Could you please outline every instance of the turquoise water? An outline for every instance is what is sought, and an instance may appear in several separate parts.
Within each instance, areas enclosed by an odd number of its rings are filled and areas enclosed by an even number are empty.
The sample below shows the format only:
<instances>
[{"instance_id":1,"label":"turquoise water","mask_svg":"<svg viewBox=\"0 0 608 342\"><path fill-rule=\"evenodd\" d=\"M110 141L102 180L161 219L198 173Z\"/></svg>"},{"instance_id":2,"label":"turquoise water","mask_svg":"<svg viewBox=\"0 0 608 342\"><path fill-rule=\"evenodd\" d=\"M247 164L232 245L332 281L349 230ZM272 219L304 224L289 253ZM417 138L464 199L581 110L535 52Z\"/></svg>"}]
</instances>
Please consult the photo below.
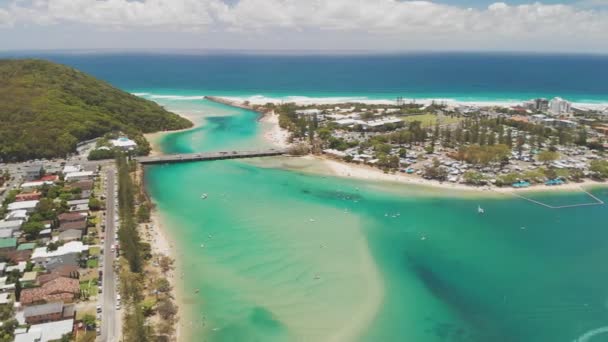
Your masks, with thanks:
<instances>
[{"instance_id":1,"label":"turquoise water","mask_svg":"<svg viewBox=\"0 0 608 342\"><path fill-rule=\"evenodd\" d=\"M309 162L285 159L267 159L254 161L223 161L147 167L147 186L169 226L183 271L182 332L189 341L571 341L588 331L608 325L608 270L603 266L608 257L608 211L605 206L552 210L515 198L473 197L408 186L367 182L316 175L302 171L317 167ZM170 108L195 114L204 127L168 135L160 144L168 153L250 148L266 144L260 137L263 129L252 112L201 101L159 101ZM538 194L535 198L561 204L578 203L586 199L582 194L556 195ZM598 188L592 192L606 201L608 190ZM486 215L477 215L477 205L485 207ZM209 194L208 200L200 200L201 193ZM590 341L603 341L600 335Z\"/></svg>"}]
</instances>

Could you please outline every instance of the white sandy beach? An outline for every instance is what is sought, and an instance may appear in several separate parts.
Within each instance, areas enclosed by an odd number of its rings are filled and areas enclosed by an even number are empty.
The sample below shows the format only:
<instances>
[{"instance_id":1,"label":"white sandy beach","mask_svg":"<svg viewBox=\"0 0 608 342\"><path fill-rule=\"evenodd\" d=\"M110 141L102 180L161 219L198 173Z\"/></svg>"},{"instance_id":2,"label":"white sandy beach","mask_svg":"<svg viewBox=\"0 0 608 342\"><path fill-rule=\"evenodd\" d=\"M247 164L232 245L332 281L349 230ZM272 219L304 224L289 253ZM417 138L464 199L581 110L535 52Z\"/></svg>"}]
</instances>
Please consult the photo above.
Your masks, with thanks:
<instances>
[{"instance_id":1,"label":"white sandy beach","mask_svg":"<svg viewBox=\"0 0 608 342\"><path fill-rule=\"evenodd\" d=\"M240 103L247 101L253 105L263 105L267 103L271 103L278 104L291 102L301 106L353 103L359 103L381 105L395 105L395 99L373 99L363 96L325 97L289 96L277 98L260 95L254 95L252 96L235 97L225 96L221 98ZM447 98L433 98L423 99L404 98L403 101L407 103L415 103L425 105L429 105L433 103L444 104L450 106L465 106L488 107L498 106L499 107L510 107L521 104L522 100L481 101L477 100L473 101L466 101ZM608 103L572 102L572 106L592 110L602 110L608 107Z\"/></svg>"},{"instance_id":2,"label":"white sandy beach","mask_svg":"<svg viewBox=\"0 0 608 342\"><path fill-rule=\"evenodd\" d=\"M289 131L282 129L279 125L279 119L277 113L276 115L273 110L272 112L266 113L259 121L264 124L265 128L264 137L267 141L280 148L288 148L290 145L288 141L289 135Z\"/></svg>"}]
</instances>

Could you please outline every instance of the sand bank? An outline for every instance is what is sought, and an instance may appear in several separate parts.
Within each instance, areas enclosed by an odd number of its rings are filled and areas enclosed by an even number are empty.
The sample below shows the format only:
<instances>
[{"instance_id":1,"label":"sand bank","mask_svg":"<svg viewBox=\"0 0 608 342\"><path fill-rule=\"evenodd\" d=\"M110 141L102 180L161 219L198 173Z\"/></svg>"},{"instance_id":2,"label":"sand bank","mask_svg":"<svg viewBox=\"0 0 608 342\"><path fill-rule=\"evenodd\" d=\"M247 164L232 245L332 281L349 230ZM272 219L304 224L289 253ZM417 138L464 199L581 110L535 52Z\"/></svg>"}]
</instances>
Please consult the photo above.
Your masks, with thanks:
<instances>
[{"instance_id":1,"label":"sand bank","mask_svg":"<svg viewBox=\"0 0 608 342\"><path fill-rule=\"evenodd\" d=\"M264 126L265 130L264 133L264 137L267 141L280 148L289 148L291 144L288 141L290 133L284 129L279 126L279 119L277 114L273 111L263 115L260 121Z\"/></svg>"}]
</instances>

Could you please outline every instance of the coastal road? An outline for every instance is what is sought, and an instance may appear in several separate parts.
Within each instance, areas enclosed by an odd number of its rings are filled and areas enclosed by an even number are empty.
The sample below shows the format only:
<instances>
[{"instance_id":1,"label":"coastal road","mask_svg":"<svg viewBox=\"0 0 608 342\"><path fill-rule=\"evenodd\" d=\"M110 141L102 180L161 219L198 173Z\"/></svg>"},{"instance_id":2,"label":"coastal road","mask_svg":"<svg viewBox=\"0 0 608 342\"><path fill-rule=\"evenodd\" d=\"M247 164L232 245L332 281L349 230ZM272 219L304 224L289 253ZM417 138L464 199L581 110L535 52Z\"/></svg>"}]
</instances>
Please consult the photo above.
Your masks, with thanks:
<instances>
[{"instance_id":1,"label":"coastal road","mask_svg":"<svg viewBox=\"0 0 608 342\"><path fill-rule=\"evenodd\" d=\"M114 167L109 167L106 172L106 211L105 230L103 277L102 310L102 317L100 341L109 342L118 341L120 333L117 328L117 320L120 318L116 309L116 276L113 269L113 265L115 258L115 254L111 250L111 246L115 243L114 239L114 235L116 227L115 220L118 218L115 214L116 207L115 202L116 197L115 192L116 188L115 184L116 176Z\"/></svg>"}]
</instances>

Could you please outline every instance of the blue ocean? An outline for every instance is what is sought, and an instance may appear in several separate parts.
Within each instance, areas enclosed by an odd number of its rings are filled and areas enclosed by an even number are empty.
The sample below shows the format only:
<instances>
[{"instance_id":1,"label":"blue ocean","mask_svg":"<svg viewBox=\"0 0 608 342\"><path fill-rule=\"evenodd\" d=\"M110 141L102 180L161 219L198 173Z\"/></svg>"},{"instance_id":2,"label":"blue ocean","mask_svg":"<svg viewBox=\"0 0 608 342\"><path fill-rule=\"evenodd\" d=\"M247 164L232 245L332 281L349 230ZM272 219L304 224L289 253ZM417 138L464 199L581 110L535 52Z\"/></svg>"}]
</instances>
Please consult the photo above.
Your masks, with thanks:
<instances>
[{"instance_id":1,"label":"blue ocean","mask_svg":"<svg viewBox=\"0 0 608 342\"><path fill-rule=\"evenodd\" d=\"M4 53L8 57L33 57L44 58L75 67L131 92L146 92L153 88L155 95L217 95L241 97L260 96L277 99L299 96L317 98L335 97L391 100L401 96L407 99L448 99L460 101L519 101L537 97L560 96L574 102L593 103L608 103L608 56L599 55L483 54L464 53L385 55L327 56L317 55L297 56L285 55L281 56L241 54L189 54L93 53Z\"/></svg>"}]
</instances>

